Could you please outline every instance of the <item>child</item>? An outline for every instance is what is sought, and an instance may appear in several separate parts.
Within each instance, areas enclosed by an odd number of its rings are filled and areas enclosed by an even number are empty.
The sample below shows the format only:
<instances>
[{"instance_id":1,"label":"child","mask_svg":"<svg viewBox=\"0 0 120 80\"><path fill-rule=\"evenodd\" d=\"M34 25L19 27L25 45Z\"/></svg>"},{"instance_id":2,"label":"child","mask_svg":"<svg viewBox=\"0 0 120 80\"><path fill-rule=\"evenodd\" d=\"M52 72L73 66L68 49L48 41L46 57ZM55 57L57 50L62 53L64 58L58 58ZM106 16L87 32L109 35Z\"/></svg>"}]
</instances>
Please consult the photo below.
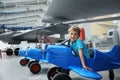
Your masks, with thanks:
<instances>
[{"instance_id":1,"label":"child","mask_svg":"<svg viewBox=\"0 0 120 80\"><path fill-rule=\"evenodd\" d=\"M73 26L68 29L68 33L70 40L70 46L72 50L73 50L75 54L73 55L78 56L79 56L82 64L82 66L84 69L91 70L91 68L87 67L86 63L85 65L85 61L84 57L88 57L89 59L89 54L85 45L81 39L79 38L80 36L80 28L76 26Z\"/></svg>"}]
</instances>

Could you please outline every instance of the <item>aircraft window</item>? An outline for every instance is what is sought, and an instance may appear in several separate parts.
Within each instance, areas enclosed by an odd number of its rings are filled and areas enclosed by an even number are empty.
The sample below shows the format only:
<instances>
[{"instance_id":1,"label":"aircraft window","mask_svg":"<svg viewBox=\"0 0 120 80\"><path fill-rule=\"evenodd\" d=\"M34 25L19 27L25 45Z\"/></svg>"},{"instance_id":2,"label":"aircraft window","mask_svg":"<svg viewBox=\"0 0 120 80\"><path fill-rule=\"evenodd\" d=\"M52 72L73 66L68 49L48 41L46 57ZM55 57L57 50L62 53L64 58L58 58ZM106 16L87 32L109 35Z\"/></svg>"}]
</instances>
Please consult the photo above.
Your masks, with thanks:
<instances>
[{"instance_id":1,"label":"aircraft window","mask_svg":"<svg viewBox=\"0 0 120 80\"><path fill-rule=\"evenodd\" d=\"M113 32L109 32L109 36L112 36L113 34Z\"/></svg>"}]
</instances>

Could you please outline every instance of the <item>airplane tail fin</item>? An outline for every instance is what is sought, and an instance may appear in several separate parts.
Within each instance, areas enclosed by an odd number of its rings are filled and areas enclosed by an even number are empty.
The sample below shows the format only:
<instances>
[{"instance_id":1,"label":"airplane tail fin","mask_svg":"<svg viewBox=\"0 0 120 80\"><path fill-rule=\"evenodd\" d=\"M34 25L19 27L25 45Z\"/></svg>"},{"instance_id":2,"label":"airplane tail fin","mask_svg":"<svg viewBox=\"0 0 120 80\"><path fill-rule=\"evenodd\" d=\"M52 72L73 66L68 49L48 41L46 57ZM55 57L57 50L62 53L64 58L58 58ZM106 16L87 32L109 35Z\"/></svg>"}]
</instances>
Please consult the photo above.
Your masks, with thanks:
<instances>
[{"instance_id":1,"label":"airplane tail fin","mask_svg":"<svg viewBox=\"0 0 120 80\"><path fill-rule=\"evenodd\" d=\"M120 46L118 45L114 45L112 49L110 51L106 52L102 52L95 49L91 49L91 51L93 54L92 58L88 59L87 58L87 63L90 63L87 65L93 69L93 70L97 71L101 71L106 70L119 68L120 66Z\"/></svg>"},{"instance_id":2,"label":"airplane tail fin","mask_svg":"<svg viewBox=\"0 0 120 80\"><path fill-rule=\"evenodd\" d=\"M114 45L110 51L105 53L109 53L107 54L113 58L118 59L120 59L120 46L118 45Z\"/></svg>"},{"instance_id":3,"label":"airplane tail fin","mask_svg":"<svg viewBox=\"0 0 120 80\"><path fill-rule=\"evenodd\" d=\"M92 48L88 50L90 54L90 58L95 58L100 57L101 54L102 56L102 52L104 56L107 56L113 59L113 58L118 59L120 59L120 46L118 45L114 45L111 49L111 50L107 52L103 52Z\"/></svg>"}]
</instances>

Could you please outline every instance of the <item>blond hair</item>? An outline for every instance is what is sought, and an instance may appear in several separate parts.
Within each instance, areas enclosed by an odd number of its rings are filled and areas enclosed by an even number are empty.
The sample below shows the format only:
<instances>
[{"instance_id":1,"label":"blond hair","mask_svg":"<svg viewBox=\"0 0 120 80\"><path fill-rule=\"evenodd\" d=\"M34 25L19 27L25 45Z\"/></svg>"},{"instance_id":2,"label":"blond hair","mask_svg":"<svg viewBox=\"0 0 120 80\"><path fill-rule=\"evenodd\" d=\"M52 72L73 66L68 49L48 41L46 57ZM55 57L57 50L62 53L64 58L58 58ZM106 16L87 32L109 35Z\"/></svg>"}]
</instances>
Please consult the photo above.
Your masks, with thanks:
<instances>
[{"instance_id":1,"label":"blond hair","mask_svg":"<svg viewBox=\"0 0 120 80\"><path fill-rule=\"evenodd\" d=\"M68 33L72 30L78 33L78 35L80 35L80 31L81 32L79 27L77 26L72 26L68 29Z\"/></svg>"}]
</instances>

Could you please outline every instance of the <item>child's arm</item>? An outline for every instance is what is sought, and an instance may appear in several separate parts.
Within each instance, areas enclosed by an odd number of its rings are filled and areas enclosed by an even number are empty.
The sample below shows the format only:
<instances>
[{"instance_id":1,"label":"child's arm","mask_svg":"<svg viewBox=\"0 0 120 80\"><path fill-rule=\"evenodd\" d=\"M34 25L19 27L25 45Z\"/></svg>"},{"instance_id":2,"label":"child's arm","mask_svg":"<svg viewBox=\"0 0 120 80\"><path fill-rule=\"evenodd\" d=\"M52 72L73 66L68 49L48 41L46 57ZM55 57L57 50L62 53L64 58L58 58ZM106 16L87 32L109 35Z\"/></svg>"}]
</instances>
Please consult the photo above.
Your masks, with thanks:
<instances>
[{"instance_id":1,"label":"child's arm","mask_svg":"<svg viewBox=\"0 0 120 80\"><path fill-rule=\"evenodd\" d=\"M84 57L83 52L83 50L81 49L79 49L79 55L82 65L83 68L85 69L92 70L92 69L86 66Z\"/></svg>"}]
</instances>

